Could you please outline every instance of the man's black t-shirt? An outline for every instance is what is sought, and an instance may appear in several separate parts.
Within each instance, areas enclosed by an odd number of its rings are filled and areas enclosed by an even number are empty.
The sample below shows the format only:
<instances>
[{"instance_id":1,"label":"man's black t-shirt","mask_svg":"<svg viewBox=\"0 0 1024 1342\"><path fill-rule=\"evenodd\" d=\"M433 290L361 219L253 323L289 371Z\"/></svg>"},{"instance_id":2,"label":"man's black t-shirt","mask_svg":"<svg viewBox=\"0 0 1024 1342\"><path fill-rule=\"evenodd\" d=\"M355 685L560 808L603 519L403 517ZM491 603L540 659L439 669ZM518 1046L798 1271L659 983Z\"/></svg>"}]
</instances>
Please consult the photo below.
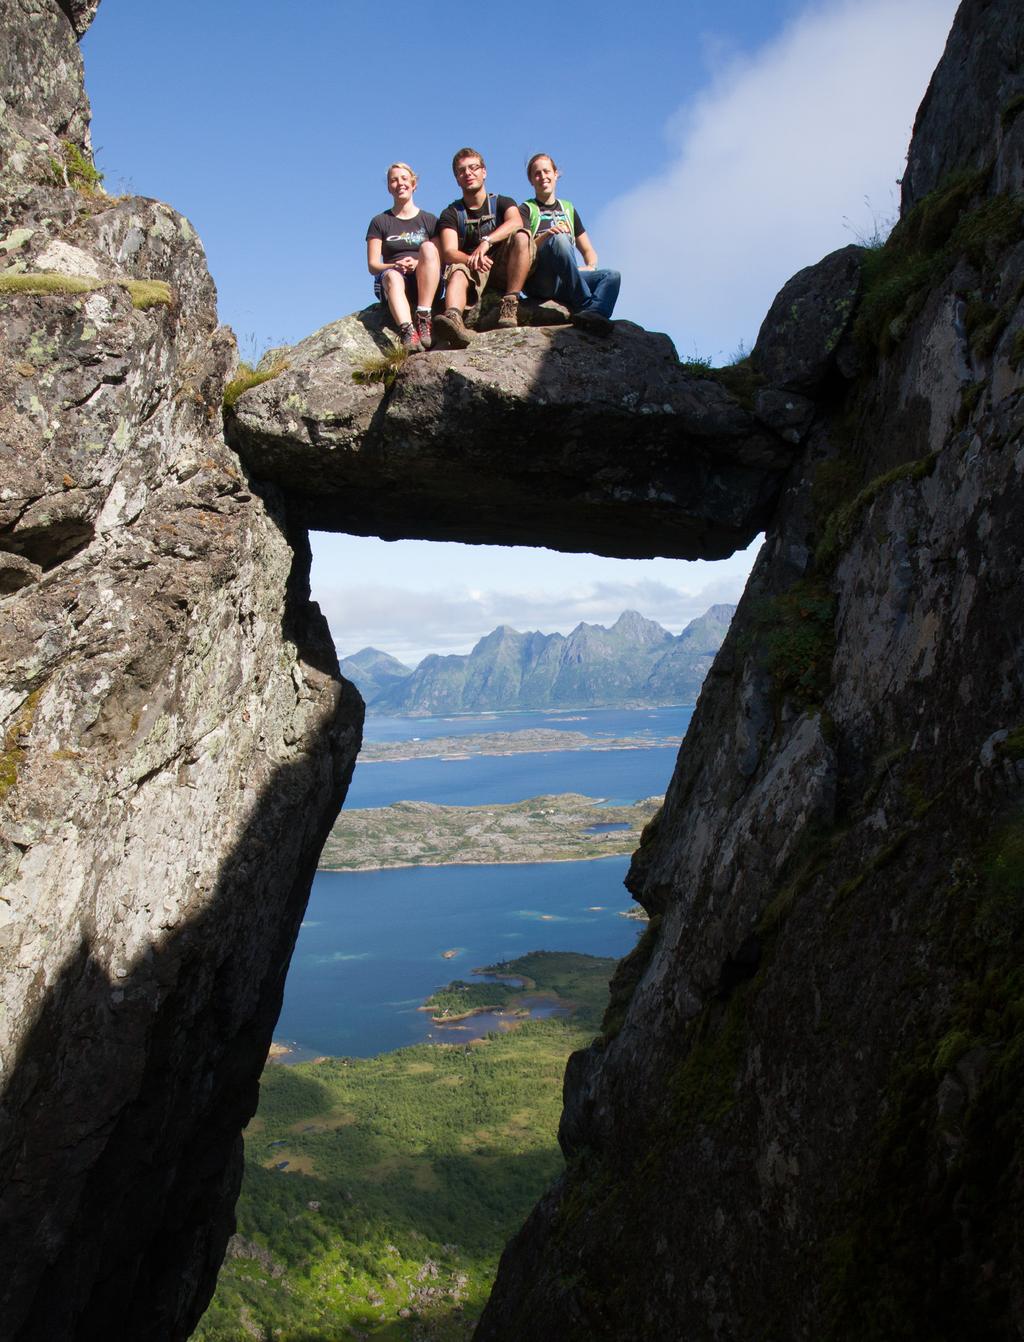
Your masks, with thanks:
<instances>
[{"instance_id":1,"label":"man's black t-shirt","mask_svg":"<svg viewBox=\"0 0 1024 1342\"><path fill-rule=\"evenodd\" d=\"M561 207L560 203L557 199L549 205L542 204L534 197L532 201L539 211L539 221L537 230L535 235L549 231L553 223L565 218L565 214ZM573 204L574 225L573 230L573 238L577 238L586 230L577 210ZM530 227L530 214L527 201L518 207L525 226Z\"/></svg>"},{"instance_id":2,"label":"man's black t-shirt","mask_svg":"<svg viewBox=\"0 0 1024 1342\"><path fill-rule=\"evenodd\" d=\"M438 222L435 215L422 210L412 217L403 220L388 210L374 216L367 230L366 239L380 238L382 243L382 261L389 264L405 256L416 256L422 243L436 235Z\"/></svg>"},{"instance_id":3,"label":"man's black t-shirt","mask_svg":"<svg viewBox=\"0 0 1024 1342\"><path fill-rule=\"evenodd\" d=\"M465 206L467 237L458 239L459 250L470 254L476 249L481 239L475 222L490 217L490 202L488 198L480 208ZM485 228L484 236L504 222L505 215L509 209L516 209L517 205L513 199L503 195L497 195L494 205L494 221L493 228ZM453 202L442 211L438 221L438 228L450 227L458 233L459 227L458 207L463 204L461 199Z\"/></svg>"}]
</instances>

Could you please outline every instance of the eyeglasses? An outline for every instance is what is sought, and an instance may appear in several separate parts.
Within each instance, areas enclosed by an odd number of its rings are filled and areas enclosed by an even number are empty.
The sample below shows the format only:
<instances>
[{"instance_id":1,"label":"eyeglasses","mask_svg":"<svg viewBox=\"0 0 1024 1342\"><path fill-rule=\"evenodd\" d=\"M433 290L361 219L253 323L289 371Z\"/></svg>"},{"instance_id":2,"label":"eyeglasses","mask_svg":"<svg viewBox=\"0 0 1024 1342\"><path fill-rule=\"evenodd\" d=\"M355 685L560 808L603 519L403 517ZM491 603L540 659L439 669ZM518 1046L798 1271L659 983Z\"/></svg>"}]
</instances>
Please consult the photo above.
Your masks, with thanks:
<instances>
[{"instance_id":1,"label":"eyeglasses","mask_svg":"<svg viewBox=\"0 0 1024 1342\"><path fill-rule=\"evenodd\" d=\"M456 175L463 175L469 172L474 172L481 171L483 165L477 161L476 163L461 163L456 170Z\"/></svg>"}]
</instances>

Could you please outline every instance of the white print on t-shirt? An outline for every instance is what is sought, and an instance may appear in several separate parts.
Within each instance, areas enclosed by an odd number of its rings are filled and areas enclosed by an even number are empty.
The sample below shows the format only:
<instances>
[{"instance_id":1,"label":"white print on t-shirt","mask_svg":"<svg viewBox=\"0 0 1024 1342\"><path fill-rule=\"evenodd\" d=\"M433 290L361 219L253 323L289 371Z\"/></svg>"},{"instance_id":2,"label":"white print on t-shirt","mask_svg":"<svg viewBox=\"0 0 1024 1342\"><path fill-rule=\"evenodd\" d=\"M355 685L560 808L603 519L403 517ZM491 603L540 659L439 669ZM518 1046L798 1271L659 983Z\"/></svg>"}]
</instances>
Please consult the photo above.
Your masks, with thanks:
<instances>
[{"instance_id":1,"label":"white print on t-shirt","mask_svg":"<svg viewBox=\"0 0 1024 1342\"><path fill-rule=\"evenodd\" d=\"M403 243L413 246L418 247L427 240L427 234L421 227L418 231L409 231L397 234L391 234L386 237L385 241L389 243Z\"/></svg>"}]
</instances>

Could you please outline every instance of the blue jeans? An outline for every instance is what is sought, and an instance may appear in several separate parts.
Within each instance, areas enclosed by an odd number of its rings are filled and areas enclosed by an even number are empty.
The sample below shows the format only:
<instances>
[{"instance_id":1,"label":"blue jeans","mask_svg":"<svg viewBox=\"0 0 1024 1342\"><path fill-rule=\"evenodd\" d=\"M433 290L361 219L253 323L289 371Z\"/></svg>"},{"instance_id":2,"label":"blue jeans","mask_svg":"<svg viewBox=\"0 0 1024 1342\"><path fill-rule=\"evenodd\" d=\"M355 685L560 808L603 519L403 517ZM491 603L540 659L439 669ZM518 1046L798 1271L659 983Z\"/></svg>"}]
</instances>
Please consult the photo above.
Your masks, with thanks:
<instances>
[{"instance_id":1,"label":"blue jeans","mask_svg":"<svg viewBox=\"0 0 1024 1342\"><path fill-rule=\"evenodd\" d=\"M610 318L618 296L621 280L620 273L614 270L596 269L592 271L581 272L577 263L575 247L567 235L556 235L539 247L535 266L524 287L524 293L529 297L538 300L554 299L573 313L584 310L594 311Z\"/></svg>"}]
</instances>

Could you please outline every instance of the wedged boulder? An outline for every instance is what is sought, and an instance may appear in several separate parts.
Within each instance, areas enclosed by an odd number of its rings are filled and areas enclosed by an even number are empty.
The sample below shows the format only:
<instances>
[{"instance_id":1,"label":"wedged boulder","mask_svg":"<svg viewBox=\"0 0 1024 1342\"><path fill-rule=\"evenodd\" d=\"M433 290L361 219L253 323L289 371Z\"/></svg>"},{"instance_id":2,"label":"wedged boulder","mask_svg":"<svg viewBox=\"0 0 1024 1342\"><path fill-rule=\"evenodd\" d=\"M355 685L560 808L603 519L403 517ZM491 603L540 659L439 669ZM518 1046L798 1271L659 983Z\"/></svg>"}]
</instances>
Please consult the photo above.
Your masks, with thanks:
<instances>
[{"instance_id":1,"label":"wedged boulder","mask_svg":"<svg viewBox=\"0 0 1024 1342\"><path fill-rule=\"evenodd\" d=\"M378 314L372 309L331 325L289 350L273 351L286 370L239 397L229 436L254 476L280 486L301 522L320 529L394 537L537 545L626 556L722 557L747 544L764 526L794 452L790 422L775 433L711 373L697 376L682 367L669 338L620 321L605 340L563 326L480 333L465 351L438 350L408 358L393 374L393 383L368 382L361 365L392 347Z\"/></svg>"},{"instance_id":2,"label":"wedged boulder","mask_svg":"<svg viewBox=\"0 0 1024 1342\"><path fill-rule=\"evenodd\" d=\"M772 386L811 396L819 389L835 365L837 351L851 321L860 289L864 249L856 245L850 245L826 256L815 265L804 268L790 279L775 298L761 326L751 357L752 363Z\"/></svg>"}]
</instances>

